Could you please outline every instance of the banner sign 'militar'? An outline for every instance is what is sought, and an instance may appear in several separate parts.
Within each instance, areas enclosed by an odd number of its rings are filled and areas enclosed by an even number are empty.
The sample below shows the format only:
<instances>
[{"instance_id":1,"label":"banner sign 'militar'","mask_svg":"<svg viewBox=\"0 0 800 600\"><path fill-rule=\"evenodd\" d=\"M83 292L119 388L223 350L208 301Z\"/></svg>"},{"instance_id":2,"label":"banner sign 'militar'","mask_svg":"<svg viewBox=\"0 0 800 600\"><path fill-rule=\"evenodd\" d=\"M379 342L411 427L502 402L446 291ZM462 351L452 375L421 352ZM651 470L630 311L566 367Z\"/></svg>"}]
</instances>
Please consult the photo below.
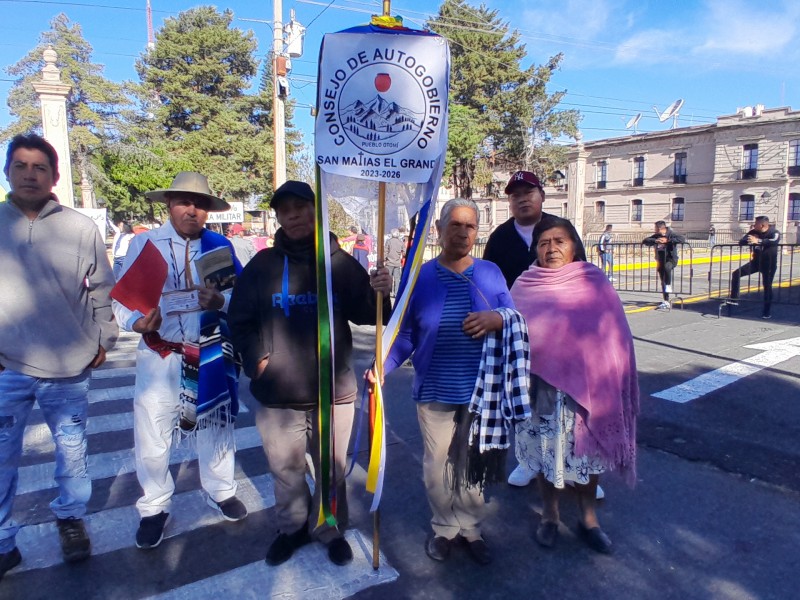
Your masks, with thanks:
<instances>
[{"instance_id":1,"label":"banner sign 'militar'","mask_svg":"<svg viewBox=\"0 0 800 600\"><path fill-rule=\"evenodd\" d=\"M315 138L317 164L326 173L376 181L416 183L428 182L445 150L448 82L448 49L442 37L427 34L401 35L349 30L325 35L321 50Z\"/></svg>"}]
</instances>

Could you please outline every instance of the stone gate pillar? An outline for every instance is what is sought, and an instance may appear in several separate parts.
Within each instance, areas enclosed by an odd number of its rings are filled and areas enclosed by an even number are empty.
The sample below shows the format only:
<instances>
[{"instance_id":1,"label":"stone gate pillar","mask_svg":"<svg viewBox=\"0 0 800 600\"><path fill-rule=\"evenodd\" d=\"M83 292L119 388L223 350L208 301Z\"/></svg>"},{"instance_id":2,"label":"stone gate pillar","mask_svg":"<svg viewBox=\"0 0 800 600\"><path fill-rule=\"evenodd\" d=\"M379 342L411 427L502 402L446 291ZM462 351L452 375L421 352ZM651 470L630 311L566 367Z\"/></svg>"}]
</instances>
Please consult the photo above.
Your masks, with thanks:
<instances>
[{"instance_id":1,"label":"stone gate pillar","mask_svg":"<svg viewBox=\"0 0 800 600\"><path fill-rule=\"evenodd\" d=\"M66 99L72 86L60 82L60 70L56 67L57 53L49 45L43 55L46 64L42 71L42 81L32 83L40 101L42 119L43 137L57 150L59 161L58 168L60 179L53 190L63 205L70 207L74 207L71 164L66 114Z\"/></svg>"}]
</instances>

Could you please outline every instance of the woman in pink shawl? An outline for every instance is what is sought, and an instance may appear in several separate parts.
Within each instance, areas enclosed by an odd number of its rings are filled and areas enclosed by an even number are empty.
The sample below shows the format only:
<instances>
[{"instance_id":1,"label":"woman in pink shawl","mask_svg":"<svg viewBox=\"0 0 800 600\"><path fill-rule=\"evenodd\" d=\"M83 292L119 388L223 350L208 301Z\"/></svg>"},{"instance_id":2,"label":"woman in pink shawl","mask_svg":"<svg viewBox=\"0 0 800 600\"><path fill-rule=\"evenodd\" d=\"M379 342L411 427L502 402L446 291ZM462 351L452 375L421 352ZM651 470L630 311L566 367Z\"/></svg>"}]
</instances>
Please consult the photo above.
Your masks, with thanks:
<instances>
[{"instance_id":1,"label":"woman in pink shawl","mask_svg":"<svg viewBox=\"0 0 800 600\"><path fill-rule=\"evenodd\" d=\"M599 268L587 262L584 248L573 225L566 219L548 216L537 226L533 238L539 259L515 281L510 293L517 308L527 321L530 339L533 418L517 425L516 452L518 460L537 473L543 501L542 519L536 531L536 542L545 547L554 547L558 536L559 512L559 492L567 482L575 486L581 515L578 524L578 534L594 550L603 553L611 552L611 541L600 527L595 509L595 495L600 473L617 469L631 486L635 482L636 448L635 429L639 406L638 384L632 336L620 301L612 286Z\"/></svg>"}]
</instances>

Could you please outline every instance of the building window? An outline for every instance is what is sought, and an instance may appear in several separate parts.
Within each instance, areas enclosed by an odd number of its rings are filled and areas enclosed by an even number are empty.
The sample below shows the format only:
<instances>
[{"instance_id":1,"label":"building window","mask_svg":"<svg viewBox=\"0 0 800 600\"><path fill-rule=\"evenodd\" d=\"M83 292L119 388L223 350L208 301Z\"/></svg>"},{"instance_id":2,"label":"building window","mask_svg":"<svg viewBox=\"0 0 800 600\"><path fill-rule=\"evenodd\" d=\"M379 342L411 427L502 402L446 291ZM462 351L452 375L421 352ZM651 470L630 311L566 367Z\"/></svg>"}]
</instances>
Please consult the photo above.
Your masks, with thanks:
<instances>
[{"instance_id":1,"label":"building window","mask_svg":"<svg viewBox=\"0 0 800 600\"><path fill-rule=\"evenodd\" d=\"M684 198L677 197L673 199L672 204L671 221L683 221L684 217L685 203Z\"/></svg>"},{"instance_id":2,"label":"building window","mask_svg":"<svg viewBox=\"0 0 800 600\"><path fill-rule=\"evenodd\" d=\"M492 207L488 206L484 209L485 218L484 216L484 221L487 225L491 225L492 223L492 213L491 208Z\"/></svg>"},{"instance_id":3,"label":"building window","mask_svg":"<svg viewBox=\"0 0 800 600\"><path fill-rule=\"evenodd\" d=\"M601 161L597 163L597 178L596 185L597 189L605 189L607 184L607 161Z\"/></svg>"},{"instance_id":4,"label":"building window","mask_svg":"<svg viewBox=\"0 0 800 600\"><path fill-rule=\"evenodd\" d=\"M789 193L788 220L793 221L800 221L800 193Z\"/></svg>"},{"instance_id":5,"label":"building window","mask_svg":"<svg viewBox=\"0 0 800 600\"><path fill-rule=\"evenodd\" d=\"M605 201L596 201L595 204L595 217L600 219L604 219L605 215Z\"/></svg>"},{"instance_id":6,"label":"building window","mask_svg":"<svg viewBox=\"0 0 800 600\"><path fill-rule=\"evenodd\" d=\"M685 184L686 182L687 153L683 152L675 153L674 172L673 181L676 183Z\"/></svg>"},{"instance_id":7,"label":"building window","mask_svg":"<svg viewBox=\"0 0 800 600\"><path fill-rule=\"evenodd\" d=\"M566 202L562 203L562 212L561 216L564 218L568 218L568 204L569 203Z\"/></svg>"},{"instance_id":8,"label":"building window","mask_svg":"<svg viewBox=\"0 0 800 600\"><path fill-rule=\"evenodd\" d=\"M634 157L633 184L635 186L643 186L644 182L645 170L645 161L644 156Z\"/></svg>"},{"instance_id":9,"label":"building window","mask_svg":"<svg viewBox=\"0 0 800 600\"><path fill-rule=\"evenodd\" d=\"M747 144L743 146L741 179L752 179L756 178L758 165L758 144Z\"/></svg>"},{"instance_id":10,"label":"building window","mask_svg":"<svg viewBox=\"0 0 800 600\"><path fill-rule=\"evenodd\" d=\"M789 143L788 170L788 175L793 176L800 176L800 140L791 140Z\"/></svg>"},{"instance_id":11,"label":"building window","mask_svg":"<svg viewBox=\"0 0 800 600\"><path fill-rule=\"evenodd\" d=\"M747 194L740 196L739 219L741 221L752 221L754 217L755 196Z\"/></svg>"},{"instance_id":12,"label":"building window","mask_svg":"<svg viewBox=\"0 0 800 600\"><path fill-rule=\"evenodd\" d=\"M633 199L631 206L631 222L642 222L642 205L643 201L640 199Z\"/></svg>"}]
</instances>

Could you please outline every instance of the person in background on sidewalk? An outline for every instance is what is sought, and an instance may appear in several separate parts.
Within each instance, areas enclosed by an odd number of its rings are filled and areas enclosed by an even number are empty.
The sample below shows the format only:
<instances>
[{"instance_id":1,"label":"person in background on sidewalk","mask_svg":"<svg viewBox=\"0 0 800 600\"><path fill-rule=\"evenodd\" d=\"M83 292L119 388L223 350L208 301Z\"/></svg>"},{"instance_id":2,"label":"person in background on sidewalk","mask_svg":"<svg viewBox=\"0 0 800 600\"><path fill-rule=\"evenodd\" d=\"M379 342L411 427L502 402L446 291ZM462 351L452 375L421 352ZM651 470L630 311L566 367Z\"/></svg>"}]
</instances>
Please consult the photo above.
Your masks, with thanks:
<instances>
[{"instance_id":1,"label":"person in background on sidewalk","mask_svg":"<svg viewBox=\"0 0 800 600\"><path fill-rule=\"evenodd\" d=\"M153 243L168 267L159 305L147 314L131 310L115 300L112 305L118 321L125 330L143 334L136 353L136 374L133 405L136 473L143 492L136 505L141 518L135 539L136 547L150 550L161 544L176 484L169 470L172 445L183 436L195 436L201 485L208 495L206 503L228 521L239 521L247 516L247 508L236 496L233 420L238 412L238 381L224 317L232 290L201 286L196 262L204 253L223 248L228 249L235 271L241 270L230 243L224 236L204 228L209 212L230 210L228 203L212 194L205 176L194 172L180 172L169 188L145 193L149 201L166 203L170 219L161 227L137 236L132 243L123 268L123 276L132 266L148 242ZM193 310L168 313L166 294L182 291L197 291L197 304Z\"/></svg>"},{"instance_id":2,"label":"person in background on sidewalk","mask_svg":"<svg viewBox=\"0 0 800 600\"><path fill-rule=\"evenodd\" d=\"M605 228L604 232L601 236L599 242L599 246L601 253L602 270L606 275L610 282L614 282L613 273L614 264L612 243L613 237L612 230L613 226L609 223Z\"/></svg>"},{"instance_id":3,"label":"person in background on sidewalk","mask_svg":"<svg viewBox=\"0 0 800 600\"><path fill-rule=\"evenodd\" d=\"M714 246L716 243L716 232L715 225L711 224L708 231L708 238L709 248Z\"/></svg>"},{"instance_id":4,"label":"person in background on sidewalk","mask_svg":"<svg viewBox=\"0 0 800 600\"><path fill-rule=\"evenodd\" d=\"M114 237L112 243L113 269L113 273L115 280L119 279L123 264L131 241L135 235L130 224L125 222L121 222L116 226L109 219L108 223L114 232Z\"/></svg>"},{"instance_id":5,"label":"person in background on sidewalk","mask_svg":"<svg viewBox=\"0 0 800 600\"><path fill-rule=\"evenodd\" d=\"M542 220L533 237L538 249L538 260L518 278L511 290L513 302L528 323L531 363L532 417L516 426L516 456L538 475L543 503L542 516L536 532L536 541L543 547L552 548L557 542L560 521L559 496L567 481L574 484L580 512L576 531L589 547L600 553L611 553L612 543L599 526L595 505L597 484L602 473L614 470L622 474L630 486L636 482L636 422L639 412L639 391L633 339L620 299L599 268L588 262L577 231L568 220L556 217ZM598 358L598 348L602 348L602 358Z\"/></svg>"},{"instance_id":6,"label":"person in background on sidewalk","mask_svg":"<svg viewBox=\"0 0 800 600\"><path fill-rule=\"evenodd\" d=\"M404 241L400 238L400 233L398 229L392 229L391 234L385 245L385 266L388 268L393 281L392 286L391 296L395 297L400 284L405 248Z\"/></svg>"},{"instance_id":7,"label":"person in background on sidewalk","mask_svg":"<svg viewBox=\"0 0 800 600\"><path fill-rule=\"evenodd\" d=\"M733 272L731 280L730 298L735 301L739 299L740 281L741 276L749 276L757 272L761 274L761 282L764 292L762 319L771 319L771 308L773 295L772 290L773 279L777 270L779 245L781 241L781 235L773 224L771 225L767 216L758 216L755 221L753 227L739 242L740 246L751 245L751 260Z\"/></svg>"},{"instance_id":8,"label":"person in background on sidewalk","mask_svg":"<svg viewBox=\"0 0 800 600\"><path fill-rule=\"evenodd\" d=\"M668 299L672 292L673 270L678 265L679 259L678 245L686 242L684 237L672 231L664 221L656 221L654 234L644 239L642 243L648 246L654 246L657 266L657 271L662 287L663 301L658 305L658 310L668 310L672 307Z\"/></svg>"},{"instance_id":9,"label":"person in background on sidewalk","mask_svg":"<svg viewBox=\"0 0 800 600\"><path fill-rule=\"evenodd\" d=\"M353 552L343 534L349 519L345 477L346 455L353 423L357 385L353 372L353 341L349 322L363 325L376 323L377 291L383 294L383 314L387 321L391 309L388 294L391 288L391 278L384 267L371 275L339 247L334 235L330 233L331 284L334 301L331 327L334 335L334 406L331 412L332 438L321 443L331 444L331 486L335 491L337 524L316 525L321 501L321 486L317 484L312 497L306 479L306 453L311 454L315 474L321 474L318 337L315 231L315 194L307 183L289 180L276 190L270 202L280 226L275 236L275 246L259 253L248 265L237 282L230 304L229 317L234 346L241 353L244 372L251 379L250 390L259 404L255 417L275 485L274 492L278 534L268 548L265 559L267 565L276 566L290 559L295 550L315 539L326 545L330 562L342 566L352 561Z\"/></svg>"},{"instance_id":10,"label":"person in background on sidewalk","mask_svg":"<svg viewBox=\"0 0 800 600\"><path fill-rule=\"evenodd\" d=\"M228 236L237 258L243 267L252 259L256 252L255 247L250 239L244 236L244 228L241 224L235 223L228 228Z\"/></svg>"},{"instance_id":11,"label":"person in background on sidewalk","mask_svg":"<svg viewBox=\"0 0 800 600\"><path fill-rule=\"evenodd\" d=\"M21 554L14 541L20 527L12 518L25 425L36 401L55 441L55 479L60 495L49 505L54 512L64 560L73 563L90 557L91 543L82 519L93 487L87 468L86 428L90 370L103 364L118 335L109 295L114 282L103 239L92 219L61 205L51 191L59 179L57 152L46 140L34 134L14 136L9 145L4 171L11 188L6 202L0 203L0 366L0 546L0 577L21 562Z\"/></svg>"},{"instance_id":12,"label":"person in background on sidewalk","mask_svg":"<svg viewBox=\"0 0 800 600\"><path fill-rule=\"evenodd\" d=\"M483 259L495 263L503 273L509 290L518 277L537 259L537 251L532 242L535 227L544 218L554 216L542 211L545 195L543 187L539 179L532 171L517 171L511 176L505 189L512 217L495 229L489 237L484 252ZM519 464L508 477L508 483L513 486L522 487L529 485L536 475L523 464ZM597 492L599 500L604 497L604 491L598 486Z\"/></svg>"}]
</instances>

